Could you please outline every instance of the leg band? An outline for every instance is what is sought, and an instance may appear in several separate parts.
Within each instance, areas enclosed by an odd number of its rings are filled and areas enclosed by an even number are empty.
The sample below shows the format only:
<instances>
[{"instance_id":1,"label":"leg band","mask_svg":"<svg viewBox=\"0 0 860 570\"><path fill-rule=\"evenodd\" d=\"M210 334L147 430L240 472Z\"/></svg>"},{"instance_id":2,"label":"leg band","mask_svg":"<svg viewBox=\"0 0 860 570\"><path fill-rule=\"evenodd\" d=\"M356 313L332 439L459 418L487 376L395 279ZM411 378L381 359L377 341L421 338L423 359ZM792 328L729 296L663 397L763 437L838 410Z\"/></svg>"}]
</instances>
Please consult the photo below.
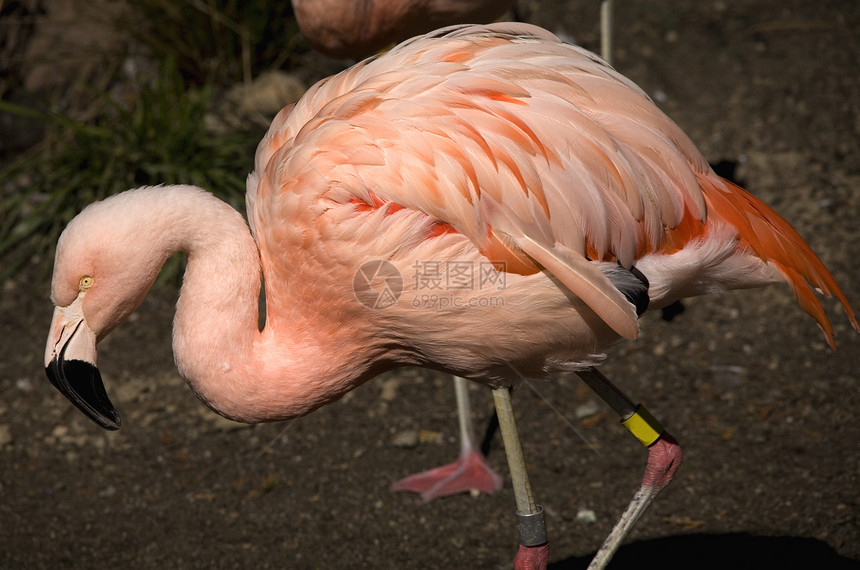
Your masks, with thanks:
<instances>
[{"instance_id":1,"label":"leg band","mask_svg":"<svg viewBox=\"0 0 860 570\"><path fill-rule=\"evenodd\" d=\"M517 513L519 523L520 543L525 546L538 546L548 542L544 516L544 508L537 504L535 513L531 514L525 514Z\"/></svg>"},{"instance_id":2,"label":"leg band","mask_svg":"<svg viewBox=\"0 0 860 570\"><path fill-rule=\"evenodd\" d=\"M640 404L636 407L636 411L629 417L621 422L624 427L644 446L648 447L656 441L662 434L664 430L663 426L649 413L645 407Z\"/></svg>"}]
</instances>

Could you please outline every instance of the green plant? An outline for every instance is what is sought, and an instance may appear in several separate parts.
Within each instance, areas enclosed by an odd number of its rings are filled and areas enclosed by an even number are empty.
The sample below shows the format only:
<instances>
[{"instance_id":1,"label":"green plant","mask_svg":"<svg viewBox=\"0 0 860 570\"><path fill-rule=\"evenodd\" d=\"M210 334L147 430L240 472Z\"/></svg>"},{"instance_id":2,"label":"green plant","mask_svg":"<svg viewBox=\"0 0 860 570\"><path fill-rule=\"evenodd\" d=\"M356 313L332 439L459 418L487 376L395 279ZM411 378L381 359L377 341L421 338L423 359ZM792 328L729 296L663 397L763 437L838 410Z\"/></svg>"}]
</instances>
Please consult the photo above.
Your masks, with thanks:
<instances>
[{"instance_id":1,"label":"green plant","mask_svg":"<svg viewBox=\"0 0 860 570\"><path fill-rule=\"evenodd\" d=\"M0 100L0 111L37 119L45 125L45 139L34 148L0 166L0 279L36 258L47 258L66 223L89 203L127 189L145 185L188 183L206 188L238 208L244 208L244 180L253 163L254 150L265 129L231 132L207 130L205 118L216 90L251 79L264 70L297 66L302 52L310 50L297 28L290 2L222 0L142 0L118 12L114 23L130 40L127 49L159 64L157 78L141 77L136 85L128 78L114 77L128 53L113 53L115 65L105 70L104 85L115 84L132 99L115 97L92 88L91 100L75 101L68 112L42 111ZM161 277L176 275L178 263L174 259Z\"/></svg>"},{"instance_id":2,"label":"green plant","mask_svg":"<svg viewBox=\"0 0 860 570\"><path fill-rule=\"evenodd\" d=\"M0 272L7 274L27 263L33 255L44 255L51 251L63 227L87 204L127 189L147 185L184 183L197 185L212 191L236 207L244 207L245 177L253 166L254 147L263 132L212 133L206 129L204 119L212 95L209 87L187 88L174 59L168 56L155 80L141 87L136 103L125 107L104 94L99 95L101 111L91 121L82 122L60 113L42 112L0 101L0 111L41 118L46 124L46 140L36 149L0 170L0 257L5 260ZM176 262L167 273L176 273Z\"/></svg>"},{"instance_id":3,"label":"green plant","mask_svg":"<svg viewBox=\"0 0 860 570\"><path fill-rule=\"evenodd\" d=\"M130 15L133 20L122 25L139 43L147 47L155 58L175 57L184 76L195 84L213 83L221 85L243 81L247 83L262 71L268 69L290 67L297 64L296 56L311 49L300 33L289 1L274 2L270 0L146 0L133 5Z\"/></svg>"}]
</instances>

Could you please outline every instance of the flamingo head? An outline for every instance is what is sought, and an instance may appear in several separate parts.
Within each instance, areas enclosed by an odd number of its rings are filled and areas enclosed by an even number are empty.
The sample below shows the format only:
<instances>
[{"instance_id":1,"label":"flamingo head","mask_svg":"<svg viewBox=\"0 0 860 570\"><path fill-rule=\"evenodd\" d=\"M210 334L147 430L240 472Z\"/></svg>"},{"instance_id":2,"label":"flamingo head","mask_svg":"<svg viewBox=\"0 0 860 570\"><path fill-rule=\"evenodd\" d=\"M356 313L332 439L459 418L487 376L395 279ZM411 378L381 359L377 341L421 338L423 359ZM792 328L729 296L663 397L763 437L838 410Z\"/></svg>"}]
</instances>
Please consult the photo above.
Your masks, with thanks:
<instances>
[{"instance_id":1,"label":"flamingo head","mask_svg":"<svg viewBox=\"0 0 860 570\"><path fill-rule=\"evenodd\" d=\"M72 220L59 239L55 259L51 295L55 308L45 354L46 373L52 384L87 416L104 428L114 430L120 427L121 419L106 393L97 364L97 344L104 336L128 317L142 302L168 254L160 246L158 221L152 214L140 216L139 212L146 209L146 193L141 190L126 192L90 206Z\"/></svg>"}]
</instances>

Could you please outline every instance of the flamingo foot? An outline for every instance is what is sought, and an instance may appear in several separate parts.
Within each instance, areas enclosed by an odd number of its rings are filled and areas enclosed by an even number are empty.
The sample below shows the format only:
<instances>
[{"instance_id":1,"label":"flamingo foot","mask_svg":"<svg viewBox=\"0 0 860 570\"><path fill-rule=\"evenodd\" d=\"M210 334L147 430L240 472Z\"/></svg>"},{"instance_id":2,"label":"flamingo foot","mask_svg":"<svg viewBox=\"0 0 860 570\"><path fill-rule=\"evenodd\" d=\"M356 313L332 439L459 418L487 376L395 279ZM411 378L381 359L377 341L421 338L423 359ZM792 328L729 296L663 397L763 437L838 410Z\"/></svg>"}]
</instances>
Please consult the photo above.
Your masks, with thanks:
<instances>
[{"instance_id":1,"label":"flamingo foot","mask_svg":"<svg viewBox=\"0 0 860 570\"><path fill-rule=\"evenodd\" d=\"M544 570L547 568L549 556L549 548L548 543L536 546L526 546L521 544L514 560L514 570Z\"/></svg>"},{"instance_id":2,"label":"flamingo foot","mask_svg":"<svg viewBox=\"0 0 860 570\"><path fill-rule=\"evenodd\" d=\"M657 440L648 447L648 458L644 477L641 486L599 550L590 564L587 570L597 570L605 568L618 548L633 526L660 492L670 483L681 462L682 454L680 444L667 432L663 432Z\"/></svg>"},{"instance_id":3,"label":"flamingo foot","mask_svg":"<svg viewBox=\"0 0 860 570\"><path fill-rule=\"evenodd\" d=\"M392 491L408 491L418 493L425 503L437 498L475 490L486 493L492 493L502 488L502 478L487 464L483 455L472 448L465 448L455 462L430 470L409 476L394 483L391 488Z\"/></svg>"}]
</instances>

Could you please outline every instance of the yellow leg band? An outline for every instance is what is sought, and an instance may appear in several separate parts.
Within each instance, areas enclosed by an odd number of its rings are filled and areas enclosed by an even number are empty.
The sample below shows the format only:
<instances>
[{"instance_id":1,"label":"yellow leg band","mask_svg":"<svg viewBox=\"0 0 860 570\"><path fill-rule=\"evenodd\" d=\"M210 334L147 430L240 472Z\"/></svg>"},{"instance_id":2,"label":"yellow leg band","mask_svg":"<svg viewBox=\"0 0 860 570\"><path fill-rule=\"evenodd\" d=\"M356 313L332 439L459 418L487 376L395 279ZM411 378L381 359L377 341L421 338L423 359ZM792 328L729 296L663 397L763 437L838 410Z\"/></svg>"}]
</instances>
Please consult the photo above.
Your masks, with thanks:
<instances>
[{"instance_id":1,"label":"yellow leg band","mask_svg":"<svg viewBox=\"0 0 860 570\"><path fill-rule=\"evenodd\" d=\"M622 424L643 446L648 447L656 441L664 431L663 427L642 405L638 405L634 414L627 419L622 421Z\"/></svg>"}]
</instances>

